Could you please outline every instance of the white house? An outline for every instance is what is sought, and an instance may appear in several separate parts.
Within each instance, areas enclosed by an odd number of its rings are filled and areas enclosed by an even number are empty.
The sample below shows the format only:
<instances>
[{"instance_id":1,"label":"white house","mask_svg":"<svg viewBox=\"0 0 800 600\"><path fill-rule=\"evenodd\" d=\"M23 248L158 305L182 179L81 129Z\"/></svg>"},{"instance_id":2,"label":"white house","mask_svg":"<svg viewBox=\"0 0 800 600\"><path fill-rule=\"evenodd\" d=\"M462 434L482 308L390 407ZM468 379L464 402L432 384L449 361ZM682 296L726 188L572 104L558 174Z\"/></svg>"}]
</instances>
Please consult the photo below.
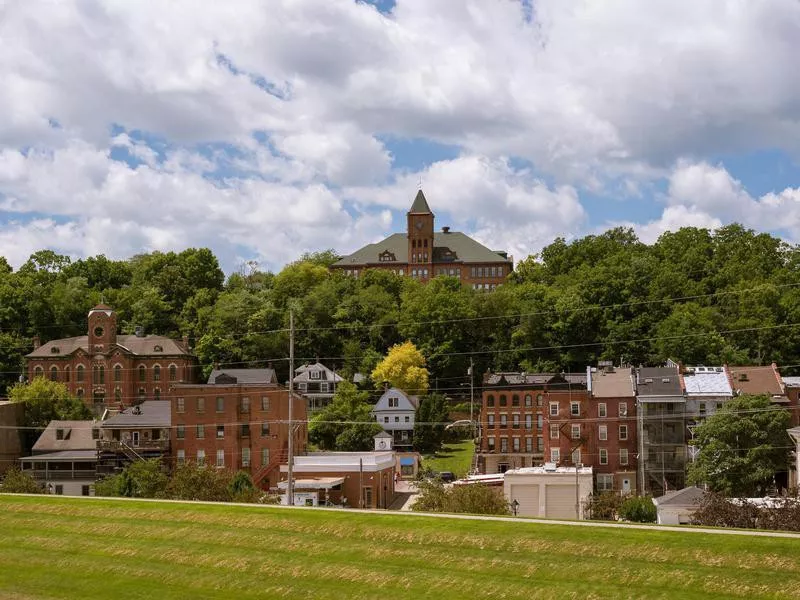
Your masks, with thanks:
<instances>
[{"instance_id":1,"label":"white house","mask_svg":"<svg viewBox=\"0 0 800 600\"><path fill-rule=\"evenodd\" d=\"M390 388L384 392L377 402L372 412L378 424L388 433L392 435L394 449L407 449L412 447L415 415L418 404L418 397L410 396L398 388Z\"/></svg>"},{"instance_id":2,"label":"white house","mask_svg":"<svg viewBox=\"0 0 800 600\"><path fill-rule=\"evenodd\" d=\"M295 375L293 379L295 390L307 398L307 411L311 413L321 410L331 402L334 396L336 388L343 378L332 370L321 363L317 362L310 364L305 364L295 369Z\"/></svg>"},{"instance_id":3,"label":"white house","mask_svg":"<svg viewBox=\"0 0 800 600\"><path fill-rule=\"evenodd\" d=\"M796 487L800 481L800 427L795 427L787 431L796 446L795 453L795 459L796 463L794 473L790 473L790 479L789 483L790 487Z\"/></svg>"},{"instance_id":4,"label":"white house","mask_svg":"<svg viewBox=\"0 0 800 600\"><path fill-rule=\"evenodd\" d=\"M652 500L657 510L657 524L669 525L690 524L692 519L693 514L698 507L705 493L705 491L697 487L687 487L680 490L672 491Z\"/></svg>"},{"instance_id":5,"label":"white house","mask_svg":"<svg viewBox=\"0 0 800 600\"><path fill-rule=\"evenodd\" d=\"M593 469L589 467L573 467L557 467L552 463L548 463L543 466L507 470L504 475L504 494L509 505L513 506L516 501L516 516L539 517L561 519L584 519L584 504L593 491Z\"/></svg>"}]
</instances>

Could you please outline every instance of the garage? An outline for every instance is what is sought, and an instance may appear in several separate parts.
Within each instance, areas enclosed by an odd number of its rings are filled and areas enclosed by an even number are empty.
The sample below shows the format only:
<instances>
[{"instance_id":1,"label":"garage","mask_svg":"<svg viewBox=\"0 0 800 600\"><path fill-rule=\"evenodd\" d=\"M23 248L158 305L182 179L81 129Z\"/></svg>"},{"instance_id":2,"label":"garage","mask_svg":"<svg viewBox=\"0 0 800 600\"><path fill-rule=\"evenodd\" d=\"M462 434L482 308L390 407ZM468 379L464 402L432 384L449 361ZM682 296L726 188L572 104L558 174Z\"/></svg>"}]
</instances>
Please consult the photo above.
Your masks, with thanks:
<instances>
[{"instance_id":1,"label":"garage","mask_svg":"<svg viewBox=\"0 0 800 600\"><path fill-rule=\"evenodd\" d=\"M546 485L546 518L569 519L575 519L575 485L553 484Z\"/></svg>"},{"instance_id":2,"label":"garage","mask_svg":"<svg viewBox=\"0 0 800 600\"><path fill-rule=\"evenodd\" d=\"M539 516L539 487L531 485L511 485L510 488L509 504L515 500L520 503L517 509L517 514L523 516Z\"/></svg>"}]
</instances>

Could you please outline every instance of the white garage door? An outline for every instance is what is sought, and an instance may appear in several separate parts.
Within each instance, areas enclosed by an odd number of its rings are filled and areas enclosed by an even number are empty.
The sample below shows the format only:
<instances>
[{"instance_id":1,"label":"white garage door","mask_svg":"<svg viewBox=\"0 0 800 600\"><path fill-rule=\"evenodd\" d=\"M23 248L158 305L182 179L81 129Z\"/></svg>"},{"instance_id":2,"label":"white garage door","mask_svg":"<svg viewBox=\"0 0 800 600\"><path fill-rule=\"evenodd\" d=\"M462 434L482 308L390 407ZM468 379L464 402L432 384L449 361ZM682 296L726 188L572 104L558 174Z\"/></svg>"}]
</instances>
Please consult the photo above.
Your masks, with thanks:
<instances>
[{"instance_id":1,"label":"white garage door","mask_svg":"<svg viewBox=\"0 0 800 600\"><path fill-rule=\"evenodd\" d=\"M575 485L546 485L546 517L550 518L567 519L575 519Z\"/></svg>"},{"instance_id":2,"label":"white garage door","mask_svg":"<svg viewBox=\"0 0 800 600\"><path fill-rule=\"evenodd\" d=\"M539 485L510 485L510 501L517 500L519 504L517 511L517 516L535 517L539 516Z\"/></svg>"}]
</instances>

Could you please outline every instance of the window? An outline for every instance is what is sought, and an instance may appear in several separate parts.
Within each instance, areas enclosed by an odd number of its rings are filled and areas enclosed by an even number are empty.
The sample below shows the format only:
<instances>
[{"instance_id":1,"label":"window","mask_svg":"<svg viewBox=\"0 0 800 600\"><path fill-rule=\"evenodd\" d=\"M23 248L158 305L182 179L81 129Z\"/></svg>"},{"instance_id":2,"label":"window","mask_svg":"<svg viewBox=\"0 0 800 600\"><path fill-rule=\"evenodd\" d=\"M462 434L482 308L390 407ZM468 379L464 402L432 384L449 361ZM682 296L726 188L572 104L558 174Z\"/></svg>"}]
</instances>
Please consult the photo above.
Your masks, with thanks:
<instances>
[{"instance_id":1,"label":"window","mask_svg":"<svg viewBox=\"0 0 800 600\"><path fill-rule=\"evenodd\" d=\"M202 424L197 424L196 427L196 437L198 440L205 439L205 426Z\"/></svg>"},{"instance_id":2,"label":"window","mask_svg":"<svg viewBox=\"0 0 800 600\"><path fill-rule=\"evenodd\" d=\"M246 447L242 449L242 467L249 467L250 465L251 456L251 452L250 448Z\"/></svg>"},{"instance_id":3,"label":"window","mask_svg":"<svg viewBox=\"0 0 800 600\"><path fill-rule=\"evenodd\" d=\"M79 398L83 398L84 394L84 392L83 388L78 388L76 391L76 396Z\"/></svg>"},{"instance_id":4,"label":"window","mask_svg":"<svg viewBox=\"0 0 800 600\"><path fill-rule=\"evenodd\" d=\"M261 401L261 410L264 411L269 411L270 409L270 401L269 397L265 396L262 396Z\"/></svg>"},{"instance_id":5,"label":"window","mask_svg":"<svg viewBox=\"0 0 800 600\"><path fill-rule=\"evenodd\" d=\"M53 381L58 381L58 369L56 366L52 366L50 370L50 380Z\"/></svg>"},{"instance_id":6,"label":"window","mask_svg":"<svg viewBox=\"0 0 800 600\"><path fill-rule=\"evenodd\" d=\"M394 419L394 421L395 423L399 423L399 416L395 416Z\"/></svg>"},{"instance_id":7,"label":"window","mask_svg":"<svg viewBox=\"0 0 800 600\"><path fill-rule=\"evenodd\" d=\"M66 366L64 369L64 381L66 382L70 382L70 366Z\"/></svg>"},{"instance_id":8,"label":"window","mask_svg":"<svg viewBox=\"0 0 800 600\"><path fill-rule=\"evenodd\" d=\"M532 397L530 394L526 394L524 398L524 406L527 407L531 407L532 405Z\"/></svg>"},{"instance_id":9,"label":"window","mask_svg":"<svg viewBox=\"0 0 800 600\"><path fill-rule=\"evenodd\" d=\"M309 378L313 380L319 380L320 378L320 371L318 370L310 370L309 373Z\"/></svg>"},{"instance_id":10,"label":"window","mask_svg":"<svg viewBox=\"0 0 800 600\"><path fill-rule=\"evenodd\" d=\"M520 403L520 400L519 395L515 394L513 395L512 396L512 406L515 407L519 407Z\"/></svg>"},{"instance_id":11,"label":"window","mask_svg":"<svg viewBox=\"0 0 800 600\"><path fill-rule=\"evenodd\" d=\"M619 428L619 439L622 440L627 440L628 438L628 426L626 425L620 425Z\"/></svg>"},{"instance_id":12,"label":"window","mask_svg":"<svg viewBox=\"0 0 800 600\"><path fill-rule=\"evenodd\" d=\"M113 367L113 372L114 382L116 383L120 383L122 379L122 366L118 364Z\"/></svg>"},{"instance_id":13,"label":"window","mask_svg":"<svg viewBox=\"0 0 800 600\"><path fill-rule=\"evenodd\" d=\"M533 440L531 437L527 437L525 441L526 445L526 450L525 448L526 453L532 453L533 451Z\"/></svg>"},{"instance_id":14,"label":"window","mask_svg":"<svg viewBox=\"0 0 800 600\"><path fill-rule=\"evenodd\" d=\"M389 418L388 416L384 416L384 423L389 423Z\"/></svg>"},{"instance_id":15,"label":"window","mask_svg":"<svg viewBox=\"0 0 800 600\"><path fill-rule=\"evenodd\" d=\"M269 448L262 448L261 453L261 466L265 466L269 464L270 456L270 452Z\"/></svg>"},{"instance_id":16,"label":"window","mask_svg":"<svg viewBox=\"0 0 800 600\"><path fill-rule=\"evenodd\" d=\"M320 385L320 392L325 393L329 392L329 386L328 382L321 382Z\"/></svg>"},{"instance_id":17,"label":"window","mask_svg":"<svg viewBox=\"0 0 800 600\"><path fill-rule=\"evenodd\" d=\"M92 430L92 439L97 441L100 437L100 432L99 428L93 427Z\"/></svg>"},{"instance_id":18,"label":"window","mask_svg":"<svg viewBox=\"0 0 800 600\"><path fill-rule=\"evenodd\" d=\"M93 368L93 384L98 385L104 384L104 366L99 366L95 365Z\"/></svg>"},{"instance_id":19,"label":"window","mask_svg":"<svg viewBox=\"0 0 800 600\"><path fill-rule=\"evenodd\" d=\"M544 450L544 440L543 436L537 436L537 452L543 452Z\"/></svg>"},{"instance_id":20,"label":"window","mask_svg":"<svg viewBox=\"0 0 800 600\"><path fill-rule=\"evenodd\" d=\"M494 429L495 427L495 415L491 414L489 414L487 418L487 428L490 429Z\"/></svg>"},{"instance_id":21,"label":"window","mask_svg":"<svg viewBox=\"0 0 800 600\"><path fill-rule=\"evenodd\" d=\"M559 410L559 406L557 402L551 402L549 406L550 413L550 416L558 416Z\"/></svg>"},{"instance_id":22,"label":"window","mask_svg":"<svg viewBox=\"0 0 800 600\"><path fill-rule=\"evenodd\" d=\"M81 488L81 495L84 496L90 496L90 485L82 485Z\"/></svg>"},{"instance_id":23,"label":"window","mask_svg":"<svg viewBox=\"0 0 800 600\"><path fill-rule=\"evenodd\" d=\"M84 377L85 369L83 365L78 365L76 368L76 382L82 382L84 381Z\"/></svg>"},{"instance_id":24,"label":"window","mask_svg":"<svg viewBox=\"0 0 800 600\"><path fill-rule=\"evenodd\" d=\"M619 459L620 465L627 465L629 464L628 453L628 449L620 449Z\"/></svg>"},{"instance_id":25,"label":"window","mask_svg":"<svg viewBox=\"0 0 800 600\"><path fill-rule=\"evenodd\" d=\"M250 412L250 398L248 397L242 397L241 402L241 412L246 413Z\"/></svg>"},{"instance_id":26,"label":"window","mask_svg":"<svg viewBox=\"0 0 800 600\"><path fill-rule=\"evenodd\" d=\"M514 437L512 441L512 447L514 452L519 452L520 450L520 438L516 437Z\"/></svg>"},{"instance_id":27,"label":"window","mask_svg":"<svg viewBox=\"0 0 800 600\"><path fill-rule=\"evenodd\" d=\"M404 422L406 423L410 423L410 416L405 416L404 418Z\"/></svg>"},{"instance_id":28,"label":"window","mask_svg":"<svg viewBox=\"0 0 800 600\"><path fill-rule=\"evenodd\" d=\"M205 411L205 402L204 398L200 397L198 397L196 403L196 412L199 413L204 413Z\"/></svg>"},{"instance_id":29,"label":"window","mask_svg":"<svg viewBox=\"0 0 800 600\"><path fill-rule=\"evenodd\" d=\"M609 474L597 474L597 492L604 492L613 491L613 475Z\"/></svg>"},{"instance_id":30,"label":"window","mask_svg":"<svg viewBox=\"0 0 800 600\"><path fill-rule=\"evenodd\" d=\"M505 414L501 414L500 417L500 427L502 428L506 428L507 426L507 415Z\"/></svg>"},{"instance_id":31,"label":"window","mask_svg":"<svg viewBox=\"0 0 800 600\"><path fill-rule=\"evenodd\" d=\"M608 463L608 452L606 448L600 448L599 451L599 461L601 465L607 465Z\"/></svg>"},{"instance_id":32,"label":"window","mask_svg":"<svg viewBox=\"0 0 800 600\"><path fill-rule=\"evenodd\" d=\"M270 434L270 430L269 423L267 422L262 422L261 425L261 436L264 437L268 436Z\"/></svg>"},{"instance_id":33,"label":"window","mask_svg":"<svg viewBox=\"0 0 800 600\"><path fill-rule=\"evenodd\" d=\"M224 467L225 462L224 459L224 450L219 448L216 452L216 466L219 467Z\"/></svg>"},{"instance_id":34,"label":"window","mask_svg":"<svg viewBox=\"0 0 800 600\"><path fill-rule=\"evenodd\" d=\"M146 392L145 388L141 387L138 390L138 397L140 402L143 402L146 398Z\"/></svg>"},{"instance_id":35,"label":"window","mask_svg":"<svg viewBox=\"0 0 800 600\"><path fill-rule=\"evenodd\" d=\"M537 416L537 429L541 431L543 428L543 415L539 414Z\"/></svg>"},{"instance_id":36,"label":"window","mask_svg":"<svg viewBox=\"0 0 800 600\"><path fill-rule=\"evenodd\" d=\"M578 465L581 464L581 452L579 448L576 448L576 449L572 451L571 458L574 465Z\"/></svg>"},{"instance_id":37,"label":"window","mask_svg":"<svg viewBox=\"0 0 800 600\"><path fill-rule=\"evenodd\" d=\"M217 397L216 400L216 412L224 412L224 398L222 397Z\"/></svg>"},{"instance_id":38,"label":"window","mask_svg":"<svg viewBox=\"0 0 800 600\"><path fill-rule=\"evenodd\" d=\"M600 425L599 428L599 434L598 436L600 441L606 441L608 438L607 430L607 426L605 425Z\"/></svg>"},{"instance_id":39,"label":"window","mask_svg":"<svg viewBox=\"0 0 800 600\"><path fill-rule=\"evenodd\" d=\"M622 417L626 417L627 415L627 403L623 402L619 403L619 416Z\"/></svg>"},{"instance_id":40,"label":"window","mask_svg":"<svg viewBox=\"0 0 800 600\"><path fill-rule=\"evenodd\" d=\"M543 395L541 394L537 394L536 401L537 408L538 407L542 407L543 405Z\"/></svg>"},{"instance_id":41,"label":"window","mask_svg":"<svg viewBox=\"0 0 800 600\"><path fill-rule=\"evenodd\" d=\"M499 406L503 407L506 406L507 406L507 399L506 395L502 394L499 397Z\"/></svg>"},{"instance_id":42,"label":"window","mask_svg":"<svg viewBox=\"0 0 800 600\"><path fill-rule=\"evenodd\" d=\"M160 381L161 377L161 369L160 365L155 365L153 368L153 381Z\"/></svg>"},{"instance_id":43,"label":"window","mask_svg":"<svg viewBox=\"0 0 800 600\"><path fill-rule=\"evenodd\" d=\"M205 450L203 449L199 449L197 450L196 461L198 466L201 466L205 464Z\"/></svg>"},{"instance_id":44,"label":"window","mask_svg":"<svg viewBox=\"0 0 800 600\"><path fill-rule=\"evenodd\" d=\"M550 439L558 439L559 437L559 429L558 425L550 425Z\"/></svg>"},{"instance_id":45,"label":"window","mask_svg":"<svg viewBox=\"0 0 800 600\"><path fill-rule=\"evenodd\" d=\"M185 411L185 399L182 397L180 397L176 399L176 412L179 413L184 413Z\"/></svg>"},{"instance_id":46,"label":"window","mask_svg":"<svg viewBox=\"0 0 800 600\"><path fill-rule=\"evenodd\" d=\"M525 428L528 432L532 430L532 415L530 414L526 414L525 417Z\"/></svg>"},{"instance_id":47,"label":"window","mask_svg":"<svg viewBox=\"0 0 800 600\"><path fill-rule=\"evenodd\" d=\"M701 415L705 415L706 413L706 404L705 402L701 402L700 404L699 402L699 414Z\"/></svg>"},{"instance_id":48,"label":"window","mask_svg":"<svg viewBox=\"0 0 800 600\"><path fill-rule=\"evenodd\" d=\"M512 415L512 425L513 429L519 429L520 427L520 415L516 413Z\"/></svg>"},{"instance_id":49,"label":"window","mask_svg":"<svg viewBox=\"0 0 800 600\"><path fill-rule=\"evenodd\" d=\"M225 426L223 425L217 425L216 428L216 438L218 439L222 439L224 438L224 434Z\"/></svg>"},{"instance_id":50,"label":"window","mask_svg":"<svg viewBox=\"0 0 800 600\"><path fill-rule=\"evenodd\" d=\"M486 402L487 407L494 407L495 405L495 400L493 395L489 394L487 397Z\"/></svg>"},{"instance_id":51,"label":"window","mask_svg":"<svg viewBox=\"0 0 800 600\"><path fill-rule=\"evenodd\" d=\"M176 433L177 439L184 439L185 437L185 425L181 424L178 424L176 429Z\"/></svg>"},{"instance_id":52,"label":"window","mask_svg":"<svg viewBox=\"0 0 800 600\"><path fill-rule=\"evenodd\" d=\"M60 485L55 485L55 494L58 495L63 495L63 485L58 484Z\"/></svg>"},{"instance_id":53,"label":"window","mask_svg":"<svg viewBox=\"0 0 800 600\"><path fill-rule=\"evenodd\" d=\"M580 403L578 402L574 402L574 401L570 403L570 412L571 416L576 416L574 417L580 416Z\"/></svg>"},{"instance_id":54,"label":"window","mask_svg":"<svg viewBox=\"0 0 800 600\"><path fill-rule=\"evenodd\" d=\"M551 453L551 462L555 462L556 463L560 461L560 449L558 448L551 448L550 455Z\"/></svg>"},{"instance_id":55,"label":"window","mask_svg":"<svg viewBox=\"0 0 800 600\"><path fill-rule=\"evenodd\" d=\"M598 417L603 418L607 417L607 407L606 403L599 403L598 406Z\"/></svg>"},{"instance_id":56,"label":"window","mask_svg":"<svg viewBox=\"0 0 800 600\"><path fill-rule=\"evenodd\" d=\"M507 453L508 451L508 439L505 437L501 437L500 440L501 444L501 448L500 449L501 453Z\"/></svg>"},{"instance_id":57,"label":"window","mask_svg":"<svg viewBox=\"0 0 800 600\"><path fill-rule=\"evenodd\" d=\"M177 380L177 368L175 364L170 364L168 368L169 374L169 382L173 382Z\"/></svg>"},{"instance_id":58,"label":"window","mask_svg":"<svg viewBox=\"0 0 800 600\"><path fill-rule=\"evenodd\" d=\"M138 367L139 382L145 382L146 380L146 368L143 364Z\"/></svg>"},{"instance_id":59,"label":"window","mask_svg":"<svg viewBox=\"0 0 800 600\"><path fill-rule=\"evenodd\" d=\"M581 426L578 424L575 424L571 425L571 437L573 440L577 440L581 438Z\"/></svg>"},{"instance_id":60,"label":"window","mask_svg":"<svg viewBox=\"0 0 800 600\"><path fill-rule=\"evenodd\" d=\"M184 465L185 463L185 449L178 449L177 452L177 464L180 465Z\"/></svg>"},{"instance_id":61,"label":"window","mask_svg":"<svg viewBox=\"0 0 800 600\"><path fill-rule=\"evenodd\" d=\"M395 397L389 397L388 400L388 406L391 408L395 408L399 407L399 398Z\"/></svg>"},{"instance_id":62,"label":"window","mask_svg":"<svg viewBox=\"0 0 800 600\"><path fill-rule=\"evenodd\" d=\"M58 429L56 429L56 439L59 440L64 440L64 430L60 428Z\"/></svg>"},{"instance_id":63,"label":"window","mask_svg":"<svg viewBox=\"0 0 800 600\"><path fill-rule=\"evenodd\" d=\"M488 440L488 448L490 452L493 452L495 448L495 438L493 437L489 437Z\"/></svg>"}]
</instances>

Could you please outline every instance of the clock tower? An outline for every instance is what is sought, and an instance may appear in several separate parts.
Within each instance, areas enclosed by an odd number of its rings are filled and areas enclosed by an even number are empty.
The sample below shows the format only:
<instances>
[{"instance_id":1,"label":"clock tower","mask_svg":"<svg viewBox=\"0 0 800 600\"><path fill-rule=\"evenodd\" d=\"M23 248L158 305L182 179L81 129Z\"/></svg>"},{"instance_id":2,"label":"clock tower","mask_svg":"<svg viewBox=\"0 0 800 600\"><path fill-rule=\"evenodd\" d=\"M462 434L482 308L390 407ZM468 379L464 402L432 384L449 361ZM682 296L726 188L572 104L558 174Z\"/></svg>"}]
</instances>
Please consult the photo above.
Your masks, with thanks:
<instances>
[{"instance_id":1,"label":"clock tower","mask_svg":"<svg viewBox=\"0 0 800 600\"><path fill-rule=\"evenodd\" d=\"M88 335L89 352L93 353L97 352L106 353L110 350L111 346L116 343L117 325L117 319L116 314L111 307L104 304L99 304L90 311L88 317L89 328Z\"/></svg>"},{"instance_id":2,"label":"clock tower","mask_svg":"<svg viewBox=\"0 0 800 600\"><path fill-rule=\"evenodd\" d=\"M407 215L408 259L408 266L409 272L412 276L416 273L417 278L426 280L434 276L432 267L434 243L434 215L431 211L422 190L420 188Z\"/></svg>"}]
</instances>

